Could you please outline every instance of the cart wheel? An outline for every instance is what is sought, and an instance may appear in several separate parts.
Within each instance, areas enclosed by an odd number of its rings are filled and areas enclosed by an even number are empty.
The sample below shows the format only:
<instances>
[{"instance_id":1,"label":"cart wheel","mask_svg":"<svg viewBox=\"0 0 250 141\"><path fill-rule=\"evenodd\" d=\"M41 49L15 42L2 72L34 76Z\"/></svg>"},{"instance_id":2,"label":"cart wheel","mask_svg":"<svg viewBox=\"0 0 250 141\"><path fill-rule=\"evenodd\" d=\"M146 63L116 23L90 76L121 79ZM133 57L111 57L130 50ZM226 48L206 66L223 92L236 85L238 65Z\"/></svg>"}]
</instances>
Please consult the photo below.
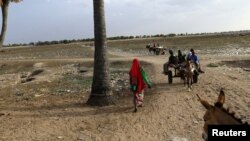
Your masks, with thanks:
<instances>
[{"instance_id":1,"label":"cart wheel","mask_svg":"<svg viewBox=\"0 0 250 141\"><path fill-rule=\"evenodd\" d=\"M172 84L173 80L172 71L169 71L168 74L168 83L171 84Z\"/></svg>"},{"instance_id":2,"label":"cart wheel","mask_svg":"<svg viewBox=\"0 0 250 141\"><path fill-rule=\"evenodd\" d=\"M193 83L197 83L198 81L198 75L194 74L193 77Z\"/></svg>"}]
</instances>

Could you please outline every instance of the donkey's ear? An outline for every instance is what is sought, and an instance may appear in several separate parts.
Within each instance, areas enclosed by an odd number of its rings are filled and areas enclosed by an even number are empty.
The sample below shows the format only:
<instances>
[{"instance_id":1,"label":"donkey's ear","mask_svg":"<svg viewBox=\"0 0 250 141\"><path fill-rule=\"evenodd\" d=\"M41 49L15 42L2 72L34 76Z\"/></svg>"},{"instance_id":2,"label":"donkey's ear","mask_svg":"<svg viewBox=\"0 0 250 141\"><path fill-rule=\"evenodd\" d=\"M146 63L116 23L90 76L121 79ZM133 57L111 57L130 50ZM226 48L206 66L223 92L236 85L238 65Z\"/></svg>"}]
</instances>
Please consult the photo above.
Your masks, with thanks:
<instances>
[{"instance_id":1,"label":"donkey's ear","mask_svg":"<svg viewBox=\"0 0 250 141\"><path fill-rule=\"evenodd\" d=\"M206 101L201 99L197 93L197 95L198 99L203 106L207 109L208 109L212 106Z\"/></svg>"},{"instance_id":2,"label":"donkey's ear","mask_svg":"<svg viewBox=\"0 0 250 141\"><path fill-rule=\"evenodd\" d=\"M217 102L215 104L216 107L222 107L225 102L225 95L223 89L221 89L220 92L220 94L219 94Z\"/></svg>"},{"instance_id":3,"label":"donkey's ear","mask_svg":"<svg viewBox=\"0 0 250 141\"><path fill-rule=\"evenodd\" d=\"M210 109L212 106L206 101L201 99L199 100L203 106L207 109Z\"/></svg>"}]
</instances>

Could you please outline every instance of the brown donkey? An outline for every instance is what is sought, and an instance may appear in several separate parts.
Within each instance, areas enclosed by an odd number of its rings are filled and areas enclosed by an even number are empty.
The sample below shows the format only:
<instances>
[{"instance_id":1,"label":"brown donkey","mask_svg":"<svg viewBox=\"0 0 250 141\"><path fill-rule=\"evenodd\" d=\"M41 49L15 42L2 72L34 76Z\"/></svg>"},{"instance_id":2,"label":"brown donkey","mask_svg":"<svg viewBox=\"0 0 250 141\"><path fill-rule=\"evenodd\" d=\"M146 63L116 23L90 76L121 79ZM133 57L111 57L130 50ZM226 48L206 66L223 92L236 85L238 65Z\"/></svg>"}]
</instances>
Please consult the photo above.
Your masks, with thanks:
<instances>
[{"instance_id":1,"label":"brown donkey","mask_svg":"<svg viewBox=\"0 0 250 141\"><path fill-rule=\"evenodd\" d=\"M185 74L183 75L185 75L184 80L184 87L187 82L188 87L188 91L190 91L192 89L193 79L194 72L195 68L194 67L194 62L193 64L192 60L188 59L186 62Z\"/></svg>"},{"instance_id":2,"label":"brown donkey","mask_svg":"<svg viewBox=\"0 0 250 141\"><path fill-rule=\"evenodd\" d=\"M197 93L198 98L201 103L207 110L203 118L205 123L203 127L204 131L202 135L203 139L206 140L207 140L208 130L208 125L234 125L249 124L247 123L243 123L241 119L234 117L235 113L233 112L230 113L229 110L224 108L223 105L225 101L225 95L223 89L221 89L218 98L217 102L214 103L214 106L209 104L208 102L200 98L198 94Z\"/></svg>"}]
</instances>

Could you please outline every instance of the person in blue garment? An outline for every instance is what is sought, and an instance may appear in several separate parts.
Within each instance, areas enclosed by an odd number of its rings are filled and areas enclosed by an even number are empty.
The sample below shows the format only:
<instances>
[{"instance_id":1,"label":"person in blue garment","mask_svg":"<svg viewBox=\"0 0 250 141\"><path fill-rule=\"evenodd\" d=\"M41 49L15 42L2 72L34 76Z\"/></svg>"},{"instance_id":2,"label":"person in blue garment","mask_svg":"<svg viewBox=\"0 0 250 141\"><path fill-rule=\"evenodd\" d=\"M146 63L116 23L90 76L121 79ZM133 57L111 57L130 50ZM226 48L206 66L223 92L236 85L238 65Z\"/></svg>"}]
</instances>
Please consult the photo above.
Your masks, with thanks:
<instances>
[{"instance_id":1,"label":"person in blue garment","mask_svg":"<svg viewBox=\"0 0 250 141\"><path fill-rule=\"evenodd\" d=\"M194 63L196 67L198 72L200 73L204 73L203 69L202 71L201 68L201 67L199 59L194 50L195 49L190 49L190 51L187 57L187 59L191 59Z\"/></svg>"}]
</instances>

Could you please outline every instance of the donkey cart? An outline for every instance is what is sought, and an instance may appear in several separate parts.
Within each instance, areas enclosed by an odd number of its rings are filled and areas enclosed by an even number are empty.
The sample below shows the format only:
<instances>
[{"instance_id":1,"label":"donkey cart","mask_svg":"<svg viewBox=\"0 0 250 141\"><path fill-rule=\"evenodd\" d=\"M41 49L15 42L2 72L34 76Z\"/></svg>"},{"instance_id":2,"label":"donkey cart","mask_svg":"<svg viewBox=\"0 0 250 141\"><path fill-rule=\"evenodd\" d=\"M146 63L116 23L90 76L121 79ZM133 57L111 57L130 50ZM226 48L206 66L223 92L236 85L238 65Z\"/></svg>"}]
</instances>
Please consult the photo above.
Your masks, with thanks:
<instances>
[{"instance_id":1,"label":"donkey cart","mask_svg":"<svg viewBox=\"0 0 250 141\"><path fill-rule=\"evenodd\" d=\"M155 47L148 45L146 45L146 47L149 51L149 53L152 53L153 51L153 54L158 55L164 55L166 52L166 48L165 48L162 46Z\"/></svg>"},{"instance_id":2,"label":"donkey cart","mask_svg":"<svg viewBox=\"0 0 250 141\"><path fill-rule=\"evenodd\" d=\"M163 66L163 74L167 75L168 77L168 83L171 84L173 83L173 79L174 77L178 77L182 79L183 80L185 80L185 69L183 67L182 68L180 64L175 64L177 65L171 64L169 66L167 71L167 67L168 63L165 63ZM198 75L199 74L195 73L193 75L193 83L197 83L198 81Z\"/></svg>"}]
</instances>

